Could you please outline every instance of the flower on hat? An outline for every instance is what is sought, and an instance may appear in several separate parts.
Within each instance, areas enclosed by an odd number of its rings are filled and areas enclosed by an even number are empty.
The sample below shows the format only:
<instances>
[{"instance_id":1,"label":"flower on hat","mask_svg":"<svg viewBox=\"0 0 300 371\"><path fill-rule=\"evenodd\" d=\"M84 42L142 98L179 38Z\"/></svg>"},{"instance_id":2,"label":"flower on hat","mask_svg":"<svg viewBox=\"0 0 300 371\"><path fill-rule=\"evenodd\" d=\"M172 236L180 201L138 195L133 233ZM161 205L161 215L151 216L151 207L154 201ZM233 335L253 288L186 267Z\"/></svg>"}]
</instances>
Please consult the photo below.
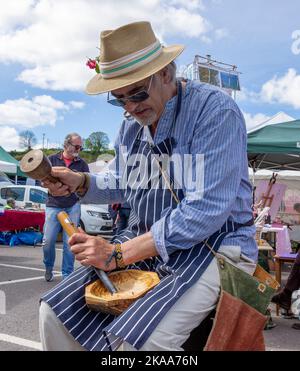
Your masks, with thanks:
<instances>
[{"instance_id":1,"label":"flower on hat","mask_svg":"<svg viewBox=\"0 0 300 371\"><path fill-rule=\"evenodd\" d=\"M96 59L88 58L88 62L87 60L86 65L87 66L91 69L95 69L96 73L100 73L99 62L99 57L94 58Z\"/></svg>"}]
</instances>

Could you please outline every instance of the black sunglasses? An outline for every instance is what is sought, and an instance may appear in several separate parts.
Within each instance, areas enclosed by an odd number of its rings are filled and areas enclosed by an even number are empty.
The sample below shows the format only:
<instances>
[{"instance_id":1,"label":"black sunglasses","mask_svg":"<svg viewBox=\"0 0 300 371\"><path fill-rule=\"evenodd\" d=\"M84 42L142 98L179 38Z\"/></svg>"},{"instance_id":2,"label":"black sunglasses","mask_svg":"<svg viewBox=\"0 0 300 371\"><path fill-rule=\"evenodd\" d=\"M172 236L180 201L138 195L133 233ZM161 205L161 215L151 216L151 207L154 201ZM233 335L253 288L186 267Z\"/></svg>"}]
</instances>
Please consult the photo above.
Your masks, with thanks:
<instances>
[{"instance_id":1,"label":"black sunglasses","mask_svg":"<svg viewBox=\"0 0 300 371\"><path fill-rule=\"evenodd\" d=\"M79 145L75 145L69 142L69 144L73 146L75 149L76 150L80 150L80 152L83 148L83 147Z\"/></svg>"},{"instance_id":2,"label":"black sunglasses","mask_svg":"<svg viewBox=\"0 0 300 371\"><path fill-rule=\"evenodd\" d=\"M147 90L143 90L132 95L127 97L121 98L114 98L110 99L109 96L110 92L108 92L107 101L109 103L115 106L122 107L123 107L128 103L126 102L138 103L142 102L149 98L149 92L151 87L153 76L152 74L150 81L149 86Z\"/></svg>"}]
</instances>

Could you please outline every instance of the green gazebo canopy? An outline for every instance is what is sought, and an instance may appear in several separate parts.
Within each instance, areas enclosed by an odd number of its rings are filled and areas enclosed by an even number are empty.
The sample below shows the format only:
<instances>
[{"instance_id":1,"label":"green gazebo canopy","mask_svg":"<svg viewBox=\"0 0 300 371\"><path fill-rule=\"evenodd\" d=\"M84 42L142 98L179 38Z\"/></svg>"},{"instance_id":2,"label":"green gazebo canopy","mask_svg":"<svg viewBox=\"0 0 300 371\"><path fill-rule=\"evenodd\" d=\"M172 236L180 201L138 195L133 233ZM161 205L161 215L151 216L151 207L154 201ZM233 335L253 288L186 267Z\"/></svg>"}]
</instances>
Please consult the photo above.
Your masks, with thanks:
<instances>
[{"instance_id":1,"label":"green gazebo canopy","mask_svg":"<svg viewBox=\"0 0 300 371\"><path fill-rule=\"evenodd\" d=\"M0 161L3 161L15 164L17 165L17 174L13 174L22 177L26 177L27 179L27 175L23 173L20 169L19 161L18 161L12 156L7 152L0 146Z\"/></svg>"},{"instance_id":2,"label":"green gazebo canopy","mask_svg":"<svg viewBox=\"0 0 300 371\"><path fill-rule=\"evenodd\" d=\"M255 170L261 169L280 170L300 170L300 120L299 120L289 122L271 125L265 127L248 134L248 156L249 166Z\"/></svg>"}]
</instances>

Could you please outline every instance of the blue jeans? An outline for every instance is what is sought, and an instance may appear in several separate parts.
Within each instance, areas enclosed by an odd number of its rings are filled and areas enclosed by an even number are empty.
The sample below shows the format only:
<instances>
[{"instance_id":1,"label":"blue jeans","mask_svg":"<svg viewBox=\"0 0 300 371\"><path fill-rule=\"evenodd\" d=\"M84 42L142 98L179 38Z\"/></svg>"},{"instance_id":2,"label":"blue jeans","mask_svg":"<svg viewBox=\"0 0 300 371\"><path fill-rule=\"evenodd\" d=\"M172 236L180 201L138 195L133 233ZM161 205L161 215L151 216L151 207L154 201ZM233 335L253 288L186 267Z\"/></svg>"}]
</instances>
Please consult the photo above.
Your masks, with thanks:
<instances>
[{"instance_id":1,"label":"blue jeans","mask_svg":"<svg viewBox=\"0 0 300 371\"><path fill-rule=\"evenodd\" d=\"M77 227L80 220L80 204L76 203L75 205L69 208L64 208L46 207L46 218L44 228L43 248L44 258L43 262L46 268L52 270L54 265L55 259L55 245L57 238L58 234L61 229L61 225L57 218L57 214L61 211L67 212L71 220ZM68 238L67 234L63 230L63 251L62 270L62 274L64 278L73 272L74 268L74 254L70 251L68 243Z\"/></svg>"}]
</instances>

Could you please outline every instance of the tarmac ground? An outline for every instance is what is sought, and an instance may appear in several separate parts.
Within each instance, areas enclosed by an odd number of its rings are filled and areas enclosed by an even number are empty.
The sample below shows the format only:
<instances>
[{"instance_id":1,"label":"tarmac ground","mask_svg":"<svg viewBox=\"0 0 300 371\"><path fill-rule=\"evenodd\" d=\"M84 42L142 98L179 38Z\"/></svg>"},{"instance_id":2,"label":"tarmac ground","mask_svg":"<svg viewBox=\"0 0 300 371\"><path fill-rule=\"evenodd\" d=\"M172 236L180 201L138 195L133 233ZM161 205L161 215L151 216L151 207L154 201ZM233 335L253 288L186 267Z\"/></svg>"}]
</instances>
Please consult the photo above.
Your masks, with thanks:
<instances>
[{"instance_id":1,"label":"tarmac ground","mask_svg":"<svg viewBox=\"0 0 300 371\"><path fill-rule=\"evenodd\" d=\"M60 266L62 254L62 245L58 242L56 252L56 264L54 270L55 276L53 281L49 283L44 281L44 271L41 246L15 246L17 247L0 246L0 351L34 351L42 349L40 339L38 325L38 317L39 299L43 293L55 286L61 279L60 270ZM273 323L277 324L274 328L264 331L265 342L267 351L300 351L300 331L296 330L291 327L294 322L300 323L298 319L286 319L282 317L276 317L275 310L275 306L271 305ZM289 272L290 266L284 268L283 281L287 278Z\"/></svg>"}]
</instances>

